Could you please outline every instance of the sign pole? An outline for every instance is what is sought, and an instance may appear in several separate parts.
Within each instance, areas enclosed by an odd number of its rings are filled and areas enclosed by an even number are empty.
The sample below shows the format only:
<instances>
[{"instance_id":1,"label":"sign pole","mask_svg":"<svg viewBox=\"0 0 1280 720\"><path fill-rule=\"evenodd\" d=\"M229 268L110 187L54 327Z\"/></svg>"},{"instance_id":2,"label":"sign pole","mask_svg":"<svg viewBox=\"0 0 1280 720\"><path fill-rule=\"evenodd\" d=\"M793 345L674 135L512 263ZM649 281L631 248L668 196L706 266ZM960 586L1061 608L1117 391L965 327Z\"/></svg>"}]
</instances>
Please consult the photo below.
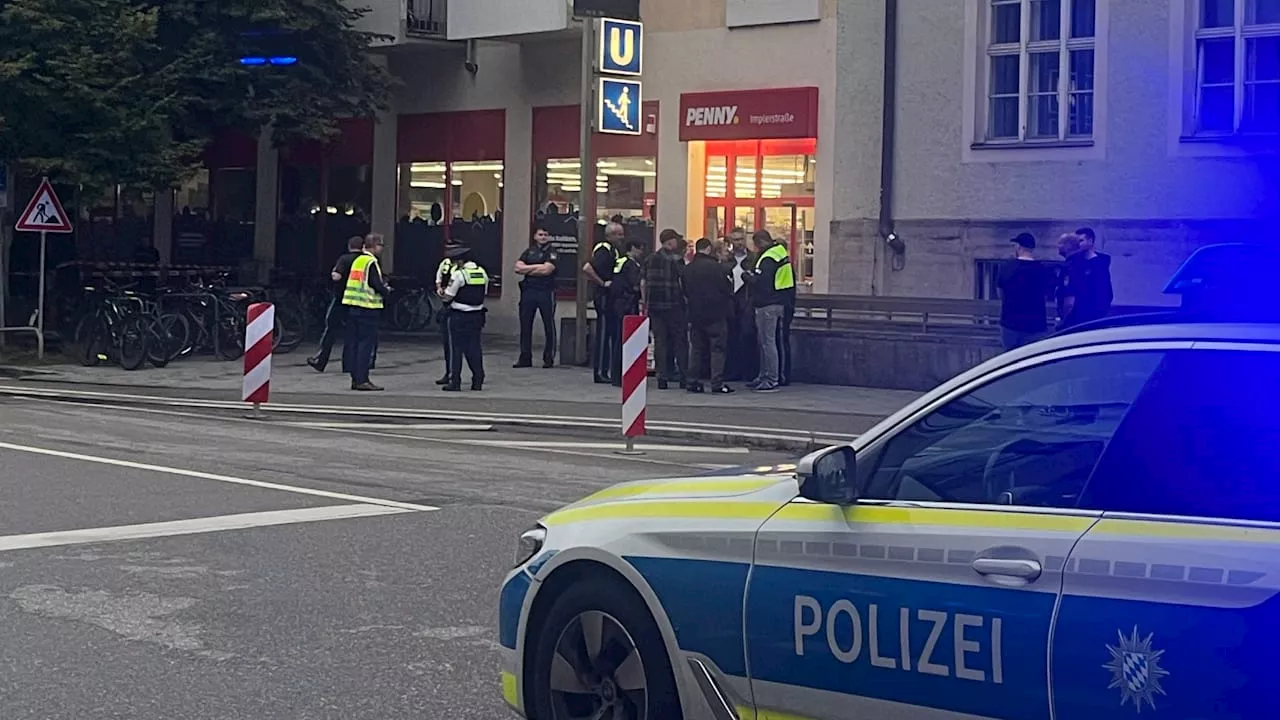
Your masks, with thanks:
<instances>
[{"instance_id":1,"label":"sign pole","mask_svg":"<svg viewBox=\"0 0 1280 720\"><path fill-rule=\"evenodd\" d=\"M582 18L582 57L580 99L580 191L578 241L578 262L582 264L591 262L591 249L594 242L595 190L596 175L592 153L592 134L593 130L596 40L596 21L591 18ZM576 295L575 356L578 365L590 364L587 354L587 309L592 286L585 274L579 269ZM602 328L605 318L596 318L596 343L604 342Z\"/></svg>"},{"instance_id":2,"label":"sign pole","mask_svg":"<svg viewBox=\"0 0 1280 720\"><path fill-rule=\"evenodd\" d=\"M45 342L44 329L45 323L46 267L47 245L47 232L41 230L40 239L39 266L37 312L37 359L43 361L45 352Z\"/></svg>"}]
</instances>

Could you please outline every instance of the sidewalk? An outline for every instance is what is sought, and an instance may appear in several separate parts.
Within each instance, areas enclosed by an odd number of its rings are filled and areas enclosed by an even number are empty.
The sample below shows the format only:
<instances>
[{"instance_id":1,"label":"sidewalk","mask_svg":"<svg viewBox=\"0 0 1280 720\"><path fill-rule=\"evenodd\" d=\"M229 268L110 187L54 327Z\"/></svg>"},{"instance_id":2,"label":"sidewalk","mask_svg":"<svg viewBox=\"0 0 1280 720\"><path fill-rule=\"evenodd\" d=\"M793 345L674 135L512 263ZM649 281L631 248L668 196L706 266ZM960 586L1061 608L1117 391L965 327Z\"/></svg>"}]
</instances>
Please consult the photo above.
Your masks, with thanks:
<instances>
[{"instance_id":1,"label":"sidewalk","mask_svg":"<svg viewBox=\"0 0 1280 720\"><path fill-rule=\"evenodd\" d=\"M273 356L272 402L405 410L460 411L615 419L620 411L620 391L615 387L593 384L588 368L572 367L512 369L517 350L512 343L490 339L485 356L487 376L483 392L444 393L434 383L443 370L442 350L436 342L383 341L373 376L386 392L353 394L336 358L324 375L305 365L309 345L289 354ZM676 389L660 392L652 381L648 387L648 416L650 420L754 428L762 430L785 429L843 435L857 434L918 396L915 392L836 386L791 386L776 394L758 394L742 389L731 395L692 394ZM46 387L73 385L77 389L211 400L239 400L243 364L200 357L182 359L164 367L129 372L116 367L89 368L71 364L0 368L6 377Z\"/></svg>"}]
</instances>

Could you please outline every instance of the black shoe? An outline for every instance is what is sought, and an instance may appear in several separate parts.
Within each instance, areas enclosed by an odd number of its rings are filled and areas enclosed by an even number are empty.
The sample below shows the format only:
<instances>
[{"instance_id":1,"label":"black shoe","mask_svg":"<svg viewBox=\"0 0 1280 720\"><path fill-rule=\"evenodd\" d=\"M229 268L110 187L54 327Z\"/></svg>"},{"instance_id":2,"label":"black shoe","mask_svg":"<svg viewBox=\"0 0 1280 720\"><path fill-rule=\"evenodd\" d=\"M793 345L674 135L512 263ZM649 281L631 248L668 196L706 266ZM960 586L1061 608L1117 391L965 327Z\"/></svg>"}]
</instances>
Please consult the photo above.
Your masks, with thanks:
<instances>
[{"instance_id":1,"label":"black shoe","mask_svg":"<svg viewBox=\"0 0 1280 720\"><path fill-rule=\"evenodd\" d=\"M443 386L449 384L450 380L447 375L438 379L435 383L436 385Z\"/></svg>"},{"instance_id":2,"label":"black shoe","mask_svg":"<svg viewBox=\"0 0 1280 720\"><path fill-rule=\"evenodd\" d=\"M595 384L610 384L611 380L607 377L596 376L593 380Z\"/></svg>"},{"instance_id":3,"label":"black shoe","mask_svg":"<svg viewBox=\"0 0 1280 720\"><path fill-rule=\"evenodd\" d=\"M316 371L322 373L325 371L326 363L321 362L318 357L310 357L306 359L306 364Z\"/></svg>"},{"instance_id":4,"label":"black shoe","mask_svg":"<svg viewBox=\"0 0 1280 720\"><path fill-rule=\"evenodd\" d=\"M667 380L663 379L659 379L657 382L657 388L660 390L666 390L669 388L669 384Z\"/></svg>"},{"instance_id":5,"label":"black shoe","mask_svg":"<svg viewBox=\"0 0 1280 720\"><path fill-rule=\"evenodd\" d=\"M474 382L471 385L471 391L482 391L482 383Z\"/></svg>"},{"instance_id":6,"label":"black shoe","mask_svg":"<svg viewBox=\"0 0 1280 720\"><path fill-rule=\"evenodd\" d=\"M699 383L689 383L686 388L688 392L698 394L704 393L704 387Z\"/></svg>"},{"instance_id":7,"label":"black shoe","mask_svg":"<svg viewBox=\"0 0 1280 720\"><path fill-rule=\"evenodd\" d=\"M441 389L446 392L460 392L461 390L460 385L454 384L446 384Z\"/></svg>"},{"instance_id":8,"label":"black shoe","mask_svg":"<svg viewBox=\"0 0 1280 720\"><path fill-rule=\"evenodd\" d=\"M712 394L731 394L735 391L731 387L723 385L712 389Z\"/></svg>"},{"instance_id":9,"label":"black shoe","mask_svg":"<svg viewBox=\"0 0 1280 720\"><path fill-rule=\"evenodd\" d=\"M531 360L519 359L512 367L517 369L524 368L531 368L533 365Z\"/></svg>"},{"instance_id":10,"label":"black shoe","mask_svg":"<svg viewBox=\"0 0 1280 720\"><path fill-rule=\"evenodd\" d=\"M542 364L543 369L547 369L554 368L555 364L554 360L544 360L543 365Z\"/></svg>"},{"instance_id":11,"label":"black shoe","mask_svg":"<svg viewBox=\"0 0 1280 720\"><path fill-rule=\"evenodd\" d=\"M369 392L384 391L383 387L374 384L370 382L366 382L352 386L354 390L359 391Z\"/></svg>"}]
</instances>

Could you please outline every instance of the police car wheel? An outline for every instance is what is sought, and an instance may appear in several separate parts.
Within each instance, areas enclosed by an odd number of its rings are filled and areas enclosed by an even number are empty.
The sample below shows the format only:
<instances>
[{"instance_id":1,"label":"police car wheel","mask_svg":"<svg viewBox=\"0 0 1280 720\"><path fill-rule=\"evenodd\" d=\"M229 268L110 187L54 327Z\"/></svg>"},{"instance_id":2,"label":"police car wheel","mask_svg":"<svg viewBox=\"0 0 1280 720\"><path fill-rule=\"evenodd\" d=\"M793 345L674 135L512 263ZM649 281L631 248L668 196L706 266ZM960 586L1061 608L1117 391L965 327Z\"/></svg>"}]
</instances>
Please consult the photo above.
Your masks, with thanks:
<instances>
[{"instance_id":1,"label":"police car wheel","mask_svg":"<svg viewBox=\"0 0 1280 720\"><path fill-rule=\"evenodd\" d=\"M550 609L534 649L532 718L539 720L681 720L682 716L675 680L661 634L646 606L630 587L617 581L596 579L573 585L557 598Z\"/></svg>"}]
</instances>

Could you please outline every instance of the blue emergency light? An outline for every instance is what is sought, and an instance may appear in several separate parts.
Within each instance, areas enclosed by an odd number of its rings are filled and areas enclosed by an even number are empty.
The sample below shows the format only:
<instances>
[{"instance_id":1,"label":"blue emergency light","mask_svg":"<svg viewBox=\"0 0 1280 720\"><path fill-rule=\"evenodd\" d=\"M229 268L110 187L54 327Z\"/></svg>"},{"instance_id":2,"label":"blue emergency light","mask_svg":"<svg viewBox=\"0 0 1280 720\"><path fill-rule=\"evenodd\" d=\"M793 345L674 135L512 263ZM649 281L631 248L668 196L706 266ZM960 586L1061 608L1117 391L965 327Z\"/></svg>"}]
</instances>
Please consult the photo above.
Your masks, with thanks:
<instances>
[{"instance_id":1,"label":"blue emergency light","mask_svg":"<svg viewBox=\"0 0 1280 720\"><path fill-rule=\"evenodd\" d=\"M298 63L298 58L293 56L279 56L277 57L243 57L239 59L240 64L247 66L261 66L265 65L280 66L286 66L293 65Z\"/></svg>"}]
</instances>

